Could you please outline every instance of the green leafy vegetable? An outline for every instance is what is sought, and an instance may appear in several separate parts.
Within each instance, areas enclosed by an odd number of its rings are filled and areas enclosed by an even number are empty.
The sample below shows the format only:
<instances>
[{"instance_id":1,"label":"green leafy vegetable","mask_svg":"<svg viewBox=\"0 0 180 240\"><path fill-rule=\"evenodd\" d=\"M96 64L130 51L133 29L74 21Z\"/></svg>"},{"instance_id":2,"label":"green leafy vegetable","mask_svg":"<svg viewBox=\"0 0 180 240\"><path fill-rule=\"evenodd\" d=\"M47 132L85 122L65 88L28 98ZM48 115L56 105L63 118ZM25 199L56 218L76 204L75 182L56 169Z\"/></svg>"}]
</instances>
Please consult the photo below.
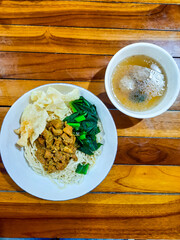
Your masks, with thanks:
<instances>
[{"instance_id":1,"label":"green leafy vegetable","mask_svg":"<svg viewBox=\"0 0 180 240\"><path fill-rule=\"evenodd\" d=\"M82 132L79 137L80 140L82 140L86 139L87 132Z\"/></svg>"},{"instance_id":2,"label":"green leafy vegetable","mask_svg":"<svg viewBox=\"0 0 180 240\"><path fill-rule=\"evenodd\" d=\"M78 164L77 168L75 172L77 173L86 175L89 167L89 164Z\"/></svg>"},{"instance_id":3,"label":"green leafy vegetable","mask_svg":"<svg viewBox=\"0 0 180 240\"><path fill-rule=\"evenodd\" d=\"M75 119L79 114L77 111L76 113L74 113L64 119L64 121L67 121L68 123L71 122L76 122Z\"/></svg>"},{"instance_id":4,"label":"green leafy vegetable","mask_svg":"<svg viewBox=\"0 0 180 240\"><path fill-rule=\"evenodd\" d=\"M93 152L97 150L102 144L96 142L96 133L97 135L100 131L99 127L97 126L98 120L98 116L95 105L92 104L82 96L80 98L71 102L70 101L70 106L73 112L72 114L64 119L67 123L68 124L73 127L74 134L76 135L76 141L78 145L78 150L79 150L89 155L93 155Z\"/></svg>"},{"instance_id":5,"label":"green leafy vegetable","mask_svg":"<svg viewBox=\"0 0 180 240\"><path fill-rule=\"evenodd\" d=\"M78 122L80 122L86 120L85 116L83 115L81 115L77 117L74 119Z\"/></svg>"},{"instance_id":6,"label":"green leafy vegetable","mask_svg":"<svg viewBox=\"0 0 180 240\"><path fill-rule=\"evenodd\" d=\"M69 103L71 108L73 112L73 113L77 112L77 109L75 108L73 103L71 102Z\"/></svg>"},{"instance_id":7,"label":"green leafy vegetable","mask_svg":"<svg viewBox=\"0 0 180 240\"><path fill-rule=\"evenodd\" d=\"M89 155L93 155L93 152L90 150L89 150L88 146L80 146L78 149L79 151L84 152L84 153Z\"/></svg>"},{"instance_id":8,"label":"green leafy vegetable","mask_svg":"<svg viewBox=\"0 0 180 240\"><path fill-rule=\"evenodd\" d=\"M68 125L72 126L75 130L79 130L80 124L81 123L68 123Z\"/></svg>"},{"instance_id":9,"label":"green leafy vegetable","mask_svg":"<svg viewBox=\"0 0 180 240\"><path fill-rule=\"evenodd\" d=\"M99 127L96 127L92 129L89 133L89 135L93 136L99 133L100 131Z\"/></svg>"}]
</instances>

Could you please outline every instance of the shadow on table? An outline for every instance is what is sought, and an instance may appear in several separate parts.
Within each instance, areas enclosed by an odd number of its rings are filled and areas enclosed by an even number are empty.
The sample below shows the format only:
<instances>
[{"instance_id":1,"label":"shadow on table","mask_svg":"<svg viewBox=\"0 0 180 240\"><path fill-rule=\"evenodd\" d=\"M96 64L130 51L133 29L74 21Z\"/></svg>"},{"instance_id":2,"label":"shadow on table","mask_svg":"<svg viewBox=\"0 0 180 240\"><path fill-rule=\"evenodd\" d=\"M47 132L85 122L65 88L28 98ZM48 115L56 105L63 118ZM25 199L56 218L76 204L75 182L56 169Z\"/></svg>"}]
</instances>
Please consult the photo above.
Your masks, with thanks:
<instances>
[{"instance_id":1,"label":"shadow on table","mask_svg":"<svg viewBox=\"0 0 180 240\"><path fill-rule=\"evenodd\" d=\"M118 110L113 110L115 111L110 111L116 125L116 128L119 129L124 129L132 127L139 123L143 119L139 119L128 116L124 114Z\"/></svg>"}]
</instances>

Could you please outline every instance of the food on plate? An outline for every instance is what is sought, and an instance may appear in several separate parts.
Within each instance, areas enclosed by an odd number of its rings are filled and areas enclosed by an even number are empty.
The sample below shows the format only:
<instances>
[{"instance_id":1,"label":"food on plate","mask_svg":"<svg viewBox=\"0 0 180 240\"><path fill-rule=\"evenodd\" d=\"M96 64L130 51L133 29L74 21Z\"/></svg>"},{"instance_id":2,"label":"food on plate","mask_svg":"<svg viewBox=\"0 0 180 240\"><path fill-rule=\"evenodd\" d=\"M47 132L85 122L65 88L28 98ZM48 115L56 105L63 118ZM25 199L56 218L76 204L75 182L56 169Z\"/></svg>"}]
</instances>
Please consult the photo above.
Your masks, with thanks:
<instances>
[{"instance_id":1,"label":"food on plate","mask_svg":"<svg viewBox=\"0 0 180 240\"><path fill-rule=\"evenodd\" d=\"M100 129L98 126L98 117L96 109L96 107L89 102L83 97L82 96L77 100L75 100L69 103L73 112L74 113L64 119L64 121L67 121L67 124L73 127L74 129L75 134L77 138L78 148L81 151L89 155L93 155L93 152L97 150L102 144L97 142L96 139L96 134L100 133Z\"/></svg>"},{"instance_id":2,"label":"food on plate","mask_svg":"<svg viewBox=\"0 0 180 240\"><path fill-rule=\"evenodd\" d=\"M48 177L53 181L63 186L70 183L77 183L81 181L85 175L94 164L97 158L100 154L102 150L103 138L103 129L95 106L82 96L80 96L79 90L76 88L69 92L64 94L52 87L49 87L46 92L44 91L33 91L30 97L30 102L24 110L21 117L20 124L21 122L20 128L14 131L20 136L17 142L19 146L24 148L24 154L27 161L34 171L44 176Z\"/></svg>"},{"instance_id":3,"label":"food on plate","mask_svg":"<svg viewBox=\"0 0 180 240\"><path fill-rule=\"evenodd\" d=\"M50 173L65 169L71 159L75 161L77 161L77 157L75 153L77 148L75 145L76 138L72 131L73 131L73 128L66 123L58 119L54 119L56 120L49 121L46 126L46 127L36 140L35 142L37 150L35 154L36 157L43 166L44 170Z\"/></svg>"},{"instance_id":4,"label":"food on plate","mask_svg":"<svg viewBox=\"0 0 180 240\"><path fill-rule=\"evenodd\" d=\"M117 100L121 102L124 106L131 110L136 111L141 111L148 110L157 105L162 99L165 95L167 87L167 79L165 71L159 63L153 59L147 56L143 55L136 55L127 58L118 64L113 73L111 81L112 85L112 89Z\"/></svg>"}]
</instances>

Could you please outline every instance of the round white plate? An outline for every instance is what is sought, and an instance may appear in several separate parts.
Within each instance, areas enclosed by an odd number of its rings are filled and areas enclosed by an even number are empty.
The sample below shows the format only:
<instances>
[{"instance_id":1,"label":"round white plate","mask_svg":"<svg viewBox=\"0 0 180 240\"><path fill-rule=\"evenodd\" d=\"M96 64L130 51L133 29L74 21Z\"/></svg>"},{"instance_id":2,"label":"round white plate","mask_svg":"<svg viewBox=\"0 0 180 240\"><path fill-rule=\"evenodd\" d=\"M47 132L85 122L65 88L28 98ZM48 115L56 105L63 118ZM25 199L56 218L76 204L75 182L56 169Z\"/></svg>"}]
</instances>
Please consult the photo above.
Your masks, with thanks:
<instances>
[{"instance_id":1,"label":"round white plate","mask_svg":"<svg viewBox=\"0 0 180 240\"><path fill-rule=\"evenodd\" d=\"M66 200L79 197L87 193L96 187L106 176L112 167L117 151L117 133L115 124L111 115L106 107L99 98L87 90L71 84L65 84L47 84L34 89L21 96L12 106L5 117L2 125L0 139L0 148L2 160L7 171L13 180L25 191L37 197L49 200ZM65 188L61 189L59 187L46 177L41 176L34 172L25 159L23 153L23 149L18 148L16 144L18 137L13 130L19 128L20 124L20 118L22 113L29 102L29 99L32 91L39 90L46 90L49 86L53 87L64 92L71 90L73 88L78 88L80 91L80 95L84 96L89 101L96 106L98 114L103 126L104 132L104 144L102 149L102 153L97 159L95 164L85 177L83 181L79 184L75 184L67 185Z\"/></svg>"}]
</instances>

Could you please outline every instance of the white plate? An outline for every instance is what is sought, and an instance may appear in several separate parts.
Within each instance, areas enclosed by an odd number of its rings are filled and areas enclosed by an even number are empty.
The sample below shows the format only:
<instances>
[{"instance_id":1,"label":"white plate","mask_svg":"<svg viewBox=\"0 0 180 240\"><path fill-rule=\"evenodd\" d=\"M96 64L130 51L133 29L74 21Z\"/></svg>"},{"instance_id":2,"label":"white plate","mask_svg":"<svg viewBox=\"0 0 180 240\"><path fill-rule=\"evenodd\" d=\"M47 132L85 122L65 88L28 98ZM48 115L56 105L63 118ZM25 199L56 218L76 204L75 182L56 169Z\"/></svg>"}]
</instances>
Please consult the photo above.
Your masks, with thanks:
<instances>
[{"instance_id":1,"label":"white plate","mask_svg":"<svg viewBox=\"0 0 180 240\"><path fill-rule=\"evenodd\" d=\"M87 193L96 187L106 176L112 167L117 151L117 133L113 118L106 107L99 98L87 90L77 86L69 84L47 84L34 89L28 92L18 99L12 106L4 119L1 130L0 141L0 149L3 163L7 171L13 180L25 191L37 197L49 200L66 200L79 197ZM68 91L73 88L78 88L80 91L80 95L84 96L89 101L96 106L98 114L102 123L104 131L104 143L102 153L96 161L96 163L84 178L81 184L74 184L68 185L64 189L60 189L57 185L53 183L46 177L40 176L33 171L26 161L23 154L23 149L20 149L15 145L19 137L14 133L14 129L19 128L20 124L19 122L21 115L29 101L30 96L32 91L39 90L47 90L48 86L52 86L58 90Z\"/></svg>"}]
</instances>

